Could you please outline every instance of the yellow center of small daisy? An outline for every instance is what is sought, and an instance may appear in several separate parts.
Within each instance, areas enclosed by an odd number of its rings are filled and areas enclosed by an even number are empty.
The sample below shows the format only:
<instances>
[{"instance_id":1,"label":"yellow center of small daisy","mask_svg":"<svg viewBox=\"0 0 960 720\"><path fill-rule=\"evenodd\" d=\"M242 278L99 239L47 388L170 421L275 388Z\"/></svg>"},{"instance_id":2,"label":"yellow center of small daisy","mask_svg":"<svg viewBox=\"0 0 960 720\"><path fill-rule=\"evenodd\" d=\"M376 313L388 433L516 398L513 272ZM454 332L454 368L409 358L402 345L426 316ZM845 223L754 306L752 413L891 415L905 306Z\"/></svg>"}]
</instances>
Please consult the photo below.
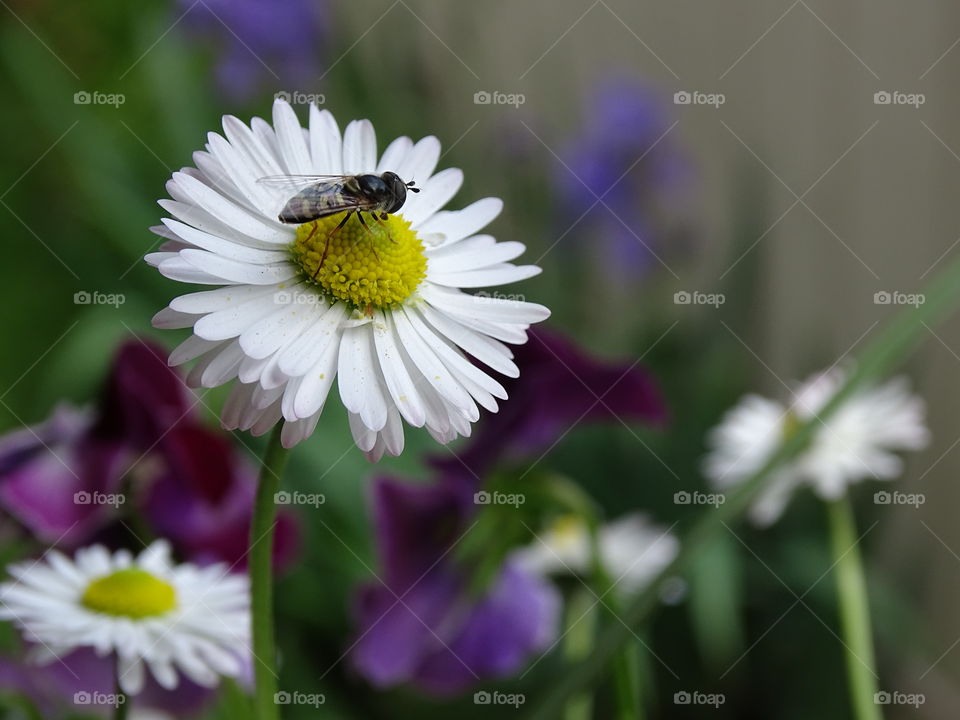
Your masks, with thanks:
<instances>
[{"instance_id":1,"label":"yellow center of small daisy","mask_svg":"<svg viewBox=\"0 0 960 720\"><path fill-rule=\"evenodd\" d=\"M162 615L176 608L176 593L174 588L166 582L139 568L127 568L99 578L91 582L82 596L82 604L89 609L110 615L137 619Z\"/></svg>"},{"instance_id":2,"label":"yellow center of small daisy","mask_svg":"<svg viewBox=\"0 0 960 720\"><path fill-rule=\"evenodd\" d=\"M402 217L390 215L384 220L372 219L369 214L364 214L365 228L354 214L337 230L345 215L338 214L300 225L292 249L293 258L309 281L314 282L325 295L344 301L359 309L388 308L403 302L413 294L426 275L426 258L421 240Z\"/></svg>"},{"instance_id":3,"label":"yellow center of small daisy","mask_svg":"<svg viewBox=\"0 0 960 720\"><path fill-rule=\"evenodd\" d=\"M550 528L558 546L565 548L573 548L583 538L586 532L586 528L582 519L576 515L572 514L565 514L555 519Z\"/></svg>"}]
</instances>

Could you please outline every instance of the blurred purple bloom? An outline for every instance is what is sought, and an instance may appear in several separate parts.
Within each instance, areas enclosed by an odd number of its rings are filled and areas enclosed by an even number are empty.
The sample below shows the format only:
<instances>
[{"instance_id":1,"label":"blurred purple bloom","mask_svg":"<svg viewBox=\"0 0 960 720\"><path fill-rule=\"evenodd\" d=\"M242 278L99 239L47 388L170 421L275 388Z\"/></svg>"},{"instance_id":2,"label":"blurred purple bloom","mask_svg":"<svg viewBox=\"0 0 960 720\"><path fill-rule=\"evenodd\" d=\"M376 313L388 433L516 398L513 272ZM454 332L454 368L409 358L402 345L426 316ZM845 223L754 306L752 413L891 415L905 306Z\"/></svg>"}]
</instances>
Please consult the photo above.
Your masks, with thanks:
<instances>
[{"instance_id":1,"label":"blurred purple bloom","mask_svg":"<svg viewBox=\"0 0 960 720\"><path fill-rule=\"evenodd\" d=\"M645 369L635 363L614 363L601 361L587 355L567 337L542 329L530 330L530 342L515 348L514 362L521 368L523 382L507 378L502 382L508 393L508 399L502 402L498 413L488 416L456 457L437 457L433 464L448 473L461 475L468 469L472 476L483 478L496 466L530 462L549 450L571 427L582 422L608 421L617 418L627 422L664 423L667 418L667 410L655 381Z\"/></svg>"},{"instance_id":2,"label":"blurred purple bloom","mask_svg":"<svg viewBox=\"0 0 960 720\"><path fill-rule=\"evenodd\" d=\"M632 281L656 261L651 251L660 256L668 238L663 208L687 187L688 167L667 133L672 123L661 94L630 79L617 77L601 85L589 105L590 113L581 132L565 155L570 171L558 175L566 225L576 222L573 234L589 244L591 253L599 253L597 260L605 275L622 282Z\"/></svg>"},{"instance_id":3,"label":"blurred purple bloom","mask_svg":"<svg viewBox=\"0 0 960 720\"><path fill-rule=\"evenodd\" d=\"M97 408L89 412L61 406L45 423L0 437L0 506L44 543L56 543L62 549L72 549L97 539L111 544L105 539L130 506L139 507L150 531L169 538L181 556L196 562L224 561L243 571L256 479L252 468L232 449L224 434L202 426L193 410L195 402L180 377L166 365L164 350L136 340L120 347ZM296 548L298 534L291 514L280 513L275 549L278 564L289 563ZM105 496L122 494L133 503L114 505L97 502Z\"/></svg>"},{"instance_id":4,"label":"blurred purple bloom","mask_svg":"<svg viewBox=\"0 0 960 720\"><path fill-rule=\"evenodd\" d=\"M151 528L160 536L167 538L190 560L200 563L226 561L234 571L243 571L247 565L251 513L256 489L256 474L252 466L238 458L223 435L196 425L174 429L164 440L164 454L167 462L145 494L141 509ZM274 557L277 567L288 567L296 554L300 534L291 513L279 512L274 533Z\"/></svg>"},{"instance_id":5,"label":"blurred purple bloom","mask_svg":"<svg viewBox=\"0 0 960 720\"><path fill-rule=\"evenodd\" d=\"M44 718L57 718L83 710L84 718L97 711L95 706L78 705L74 702L78 694L111 694L115 692L115 660L111 657L98 657L93 649L77 650L50 664L37 666L25 664L21 659L0 657L0 689L14 691L29 699L37 708ZM162 689L148 672L145 690L133 700L133 707L159 710L181 718L201 710L213 696L212 691L196 684L182 676L175 692ZM112 714L112 708L104 708L98 715L106 716Z\"/></svg>"},{"instance_id":6,"label":"blurred purple bloom","mask_svg":"<svg viewBox=\"0 0 960 720\"><path fill-rule=\"evenodd\" d=\"M49 419L38 425L10 433L0 439L0 507L20 521L31 533L44 543L58 542L71 547L79 544L109 520L112 508L106 505L81 502L85 498L92 498L93 493L113 494L119 492L122 474L127 467L130 455L122 443L106 442L90 436L93 419L90 413L62 404Z\"/></svg>"},{"instance_id":7,"label":"blurred purple bloom","mask_svg":"<svg viewBox=\"0 0 960 720\"><path fill-rule=\"evenodd\" d=\"M204 0L198 3L193 0L179 0L180 9L186 12L186 24L205 42L213 41L217 48L216 74L219 86L228 98L235 101L250 99L259 88L266 87L291 90L303 88L317 72L318 56L325 39L325 3L314 0Z\"/></svg>"},{"instance_id":8,"label":"blurred purple bloom","mask_svg":"<svg viewBox=\"0 0 960 720\"><path fill-rule=\"evenodd\" d=\"M482 595L470 595L468 573L456 564L452 549L466 529L474 510L472 496L453 483L446 482L417 486L382 478L373 485L373 508L383 580L362 586L354 606L359 635L351 653L353 666L377 688L408 684L434 695L459 693L481 679L513 675L537 653L545 650L556 636L561 602L557 590L544 579L507 563Z\"/></svg>"}]
</instances>

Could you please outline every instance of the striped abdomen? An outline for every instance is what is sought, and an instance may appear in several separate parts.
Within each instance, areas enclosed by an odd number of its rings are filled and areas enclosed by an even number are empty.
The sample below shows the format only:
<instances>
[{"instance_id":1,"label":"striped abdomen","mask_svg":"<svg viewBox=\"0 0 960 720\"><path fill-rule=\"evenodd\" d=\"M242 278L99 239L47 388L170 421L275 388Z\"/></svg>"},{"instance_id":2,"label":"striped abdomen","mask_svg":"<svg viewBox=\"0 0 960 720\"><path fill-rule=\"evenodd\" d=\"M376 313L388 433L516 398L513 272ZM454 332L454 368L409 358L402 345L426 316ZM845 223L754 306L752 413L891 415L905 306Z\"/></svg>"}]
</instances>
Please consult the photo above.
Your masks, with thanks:
<instances>
[{"instance_id":1,"label":"striped abdomen","mask_svg":"<svg viewBox=\"0 0 960 720\"><path fill-rule=\"evenodd\" d=\"M304 189L288 201L279 214L279 220L284 223L300 224L316 220L345 210L357 208L358 204L357 199L346 192L344 186L341 182L312 185Z\"/></svg>"}]
</instances>

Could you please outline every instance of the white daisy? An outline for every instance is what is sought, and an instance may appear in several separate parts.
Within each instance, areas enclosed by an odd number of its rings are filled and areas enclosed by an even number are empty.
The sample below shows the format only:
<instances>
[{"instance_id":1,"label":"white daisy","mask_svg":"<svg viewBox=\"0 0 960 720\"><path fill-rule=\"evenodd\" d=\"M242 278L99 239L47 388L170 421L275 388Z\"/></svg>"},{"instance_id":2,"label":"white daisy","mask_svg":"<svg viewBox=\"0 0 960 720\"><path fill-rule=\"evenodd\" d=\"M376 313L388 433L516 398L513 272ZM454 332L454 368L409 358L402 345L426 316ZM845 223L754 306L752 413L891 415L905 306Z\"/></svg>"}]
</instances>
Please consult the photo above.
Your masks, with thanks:
<instances>
[{"instance_id":1,"label":"white daisy","mask_svg":"<svg viewBox=\"0 0 960 720\"><path fill-rule=\"evenodd\" d=\"M679 549L679 541L665 529L654 524L643 514L633 513L622 517L599 528L597 537L599 554L605 569L619 591L629 594L640 590L674 559ZM528 546L513 552L513 558L525 568L543 574L573 573L589 575L591 567L591 556L589 528L582 518L573 514L560 516Z\"/></svg>"},{"instance_id":2,"label":"white daisy","mask_svg":"<svg viewBox=\"0 0 960 720\"><path fill-rule=\"evenodd\" d=\"M0 584L0 619L12 620L38 648L32 659L40 663L48 663L81 647L91 647L101 656L116 655L120 688L128 695L137 695L144 686L146 665L160 686L171 690L178 685L178 671L201 686L216 686L219 676L239 677L249 665L249 594L246 576L228 573L224 566L172 565L169 543L158 540L135 558L123 549L112 554L99 544L79 550L73 561L56 551L50 551L39 561L14 565L8 571L14 580Z\"/></svg>"},{"instance_id":3,"label":"white daisy","mask_svg":"<svg viewBox=\"0 0 960 720\"><path fill-rule=\"evenodd\" d=\"M511 264L526 248L519 242L501 242L478 232L501 212L502 201L488 197L457 211L443 211L464 180L459 168L434 172L441 154L436 137L394 139L378 159L374 128L368 120L351 121L342 135L332 115L311 105L309 128L303 129L289 104L278 99L273 106L273 126L256 117L249 127L231 115L223 118L224 135L209 133L206 150L194 153L195 167L176 172L166 186L173 199L159 202L172 217L154 231L169 241L146 259L166 276L181 282L225 287L178 297L153 319L157 328L193 328L193 335L170 354L171 365L198 359L187 380L194 386L211 387L237 380L221 417L226 427L261 434L283 419L282 443L288 448L312 434L335 379L357 444L374 461L384 453L399 454L404 444L401 418L414 427L424 426L442 444L469 433L481 407L495 413L505 389L467 356L508 377L520 374L505 343L524 344L529 325L549 317L549 309L534 303L467 294L461 290L511 283L539 274L539 268ZM407 195L403 208L381 221L366 219L367 231L354 215L335 233L344 213L300 225L280 223L277 215L296 190L261 181L268 176L382 173L389 170L421 190Z\"/></svg>"},{"instance_id":4,"label":"white daisy","mask_svg":"<svg viewBox=\"0 0 960 720\"><path fill-rule=\"evenodd\" d=\"M898 378L878 387L868 388L855 393L815 429L811 444L798 457L777 470L750 510L750 515L757 524L769 525L781 515L793 492L799 485L808 484L824 499L835 499L843 495L848 485L870 478L890 480L902 474L903 462L894 452L923 449L930 439L924 420L925 409L922 399L911 394L906 379ZM774 450L800 423L815 418L844 382L844 371L836 369L812 377L798 387L789 406L754 395L745 396L708 435L710 450L704 462L704 473L715 488L724 489L738 484L758 470Z\"/></svg>"}]
</instances>

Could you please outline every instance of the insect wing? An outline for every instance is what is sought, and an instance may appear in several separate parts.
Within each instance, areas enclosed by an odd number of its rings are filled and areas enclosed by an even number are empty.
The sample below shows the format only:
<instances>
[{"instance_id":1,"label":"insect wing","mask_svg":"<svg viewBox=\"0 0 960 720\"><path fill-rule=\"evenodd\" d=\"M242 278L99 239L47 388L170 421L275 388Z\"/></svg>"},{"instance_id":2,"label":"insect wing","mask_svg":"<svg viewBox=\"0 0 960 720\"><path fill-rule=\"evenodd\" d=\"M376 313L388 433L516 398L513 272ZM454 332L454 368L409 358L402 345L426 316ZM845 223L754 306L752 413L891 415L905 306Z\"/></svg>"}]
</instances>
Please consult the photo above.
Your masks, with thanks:
<instances>
[{"instance_id":1,"label":"insect wing","mask_svg":"<svg viewBox=\"0 0 960 720\"><path fill-rule=\"evenodd\" d=\"M257 179L257 183L268 187L282 189L297 190L305 188L311 185L342 183L352 176L346 175L274 175L261 177Z\"/></svg>"}]
</instances>

